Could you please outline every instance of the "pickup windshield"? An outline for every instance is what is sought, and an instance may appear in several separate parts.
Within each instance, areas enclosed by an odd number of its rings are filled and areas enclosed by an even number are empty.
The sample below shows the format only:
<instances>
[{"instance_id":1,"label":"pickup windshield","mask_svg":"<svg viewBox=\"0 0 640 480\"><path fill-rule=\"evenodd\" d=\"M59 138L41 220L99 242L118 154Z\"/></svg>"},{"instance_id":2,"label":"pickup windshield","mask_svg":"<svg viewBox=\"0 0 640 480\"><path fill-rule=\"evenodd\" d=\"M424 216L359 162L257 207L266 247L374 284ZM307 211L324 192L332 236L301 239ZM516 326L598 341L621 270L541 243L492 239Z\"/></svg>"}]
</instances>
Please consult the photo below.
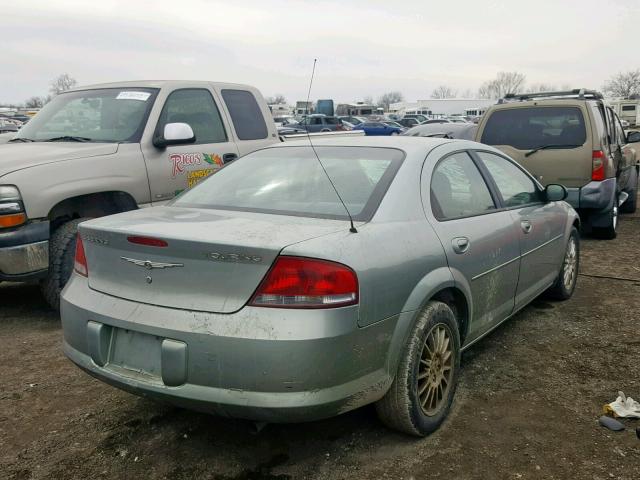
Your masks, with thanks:
<instances>
[{"instance_id":1,"label":"pickup windshield","mask_svg":"<svg viewBox=\"0 0 640 480\"><path fill-rule=\"evenodd\" d=\"M355 221L368 221L376 210L404 157L403 151L388 148L350 147L334 147L316 146L315 150L322 162L322 166L311 147L268 148L247 155L229 164L191 190L186 191L174 201L173 205L181 207L207 208L347 220L346 211L326 175L330 177Z\"/></svg>"},{"instance_id":2,"label":"pickup windshield","mask_svg":"<svg viewBox=\"0 0 640 480\"><path fill-rule=\"evenodd\" d=\"M35 141L103 142L108 143L139 142L150 110L157 93L157 89L135 88L110 88L68 92L58 95L52 100L26 125L16 135L15 140L23 138Z\"/></svg>"}]
</instances>

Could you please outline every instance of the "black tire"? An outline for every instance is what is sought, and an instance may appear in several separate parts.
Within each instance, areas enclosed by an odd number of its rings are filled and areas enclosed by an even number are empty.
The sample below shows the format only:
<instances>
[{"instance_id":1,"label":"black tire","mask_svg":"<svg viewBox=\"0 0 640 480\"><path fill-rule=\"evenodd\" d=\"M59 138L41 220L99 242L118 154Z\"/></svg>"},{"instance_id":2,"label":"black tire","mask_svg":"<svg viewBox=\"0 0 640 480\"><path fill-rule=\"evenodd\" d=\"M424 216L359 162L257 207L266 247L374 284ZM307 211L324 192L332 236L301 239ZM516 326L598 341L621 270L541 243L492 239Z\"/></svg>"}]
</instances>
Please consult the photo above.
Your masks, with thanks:
<instances>
[{"instance_id":1,"label":"black tire","mask_svg":"<svg viewBox=\"0 0 640 480\"><path fill-rule=\"evenodd\" d=\"M451 407L457 384L460 366L460 338L455 314L449 306L439 301L430 301L420 314L403 350L395 378L388 392L375 404L378 416L385 425L393 429L415 436L425 436L435 431L445 419ZM450 355L443 363L439 360L435 364L432 356L430 364L436 366L449 362L450 370L448 386L443 388L440 402L436 401L432 413L427 413L422 404L429 399L432 370L427 364L428 356L424 358L425 344L432 334L443 330L449 335ZM422 402L418 387L423 387L427 384L426 398ZM426 375L421 384L418 375Z\"/></svg>"},{"instance_id":2,"label":"black tire","mask_svg":"<svg viewBox=\"0 0 640 480\"><path fill-rule=\"evenodd\" d=\"M65 223L58 227L53 233L50 238L49 245L49 269L47 277L40 284L42 293L48 304L55 310L59 310L60 302L60 293L70 278L73 268L75 254L77 230L78 224L89 219L87 218L80 218Z\"/></svg>"},{"instance_id":3,"label":"black tire","mask_svg":"<svg viewBox=\"0 0 640 480\"><path fill-rule=\"evenodd\" d=\"M615 239L617 235L617 232L619 220L618 197L616 194L613 206L609 212L607 212L608 220L608 226L604 227L593 227L593 233L596 238L605 239Z\"/></svg>"},{"instance_id":4,"label":"black tire","mask_svg":"<svg viewBox=\"0 0 640 480\"><path fill-rule=\"evenodd\" d=\"M580 255L580 239L578 231L575 227L572 227L571 233L565 249L565 253L562 266L554 284L547 291L547 295L552 298L559 300L567 300L572 296L576 286L579 271ZM575 254L572 261L571 254L571 247L573 242L575 250ZM572 278L566 278L570 276Z\"/></svg>"},{"instance_id":5,"label":"black tire","mask_svg":"<svg viewBox=\"0 0 640 480\"><path fill-rule=\"evenodd\" d=\"M635 185L633 189L628 192L629 196L625 202L620 206L620 213L636 213L637 208L638 185L640 181L637 170L635 174L636 176Z\"/></svg>"}]
</instances>

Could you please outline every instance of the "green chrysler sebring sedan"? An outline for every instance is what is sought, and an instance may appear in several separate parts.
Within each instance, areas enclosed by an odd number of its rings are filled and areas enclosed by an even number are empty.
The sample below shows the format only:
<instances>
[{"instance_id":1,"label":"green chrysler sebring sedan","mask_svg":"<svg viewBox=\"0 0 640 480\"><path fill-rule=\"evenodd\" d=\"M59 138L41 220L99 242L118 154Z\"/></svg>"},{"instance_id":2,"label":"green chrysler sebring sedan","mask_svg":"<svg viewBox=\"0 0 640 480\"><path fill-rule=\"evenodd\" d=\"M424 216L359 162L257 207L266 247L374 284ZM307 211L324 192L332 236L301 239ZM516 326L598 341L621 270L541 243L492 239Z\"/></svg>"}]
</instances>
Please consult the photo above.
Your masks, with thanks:
<instances>
[{"instance_id":1,"label":"green chrysler sebring sedan","mask_svg":"<svg viewBox=\"0 0 640 480\"><path fill-rule=\"evenodd\" d=\"M352 137L288 143L260 150L231 163L167 205L138 210L81 223L76 244L75 272L64 290L61 304L65 353L77 365L95 377L130 392L213 413L269 422L297 422L332 416L374 402L381 420L390 427L415 435L426 435L439 427L451 407L459 374L461 352L545 292L558 299L569 299L576 285L579 257L578 216L564 200L567 191L560 184L543 187L516 163L494 148L468 141L406 137L384 138Z\"/></svg>"}]
</instances>

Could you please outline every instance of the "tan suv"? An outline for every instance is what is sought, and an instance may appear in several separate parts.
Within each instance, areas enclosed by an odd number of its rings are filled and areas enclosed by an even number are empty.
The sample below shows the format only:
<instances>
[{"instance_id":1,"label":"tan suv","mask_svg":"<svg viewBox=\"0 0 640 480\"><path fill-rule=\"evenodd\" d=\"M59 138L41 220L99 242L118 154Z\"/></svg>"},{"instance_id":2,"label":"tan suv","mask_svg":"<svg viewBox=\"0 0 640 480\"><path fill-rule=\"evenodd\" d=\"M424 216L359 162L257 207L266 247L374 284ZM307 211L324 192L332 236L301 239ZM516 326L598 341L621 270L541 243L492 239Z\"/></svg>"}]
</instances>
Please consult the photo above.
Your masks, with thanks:
<instances>
[{"instance_id":1,"label":"tan suv","mask_svg":"<svg viewBox=\"0 0 640 480\"><path fill-rule=\"evenodd\" d=\"M544 185L558 183L567 187L569 194L567 200L580 214L583 228L603 238L615 238L617 229L618 211L628 213L636 211L638 187L638 166L635 150L626 145L640 141L640 132L631 132L627 138L617 114L604 103L602 95L594 91L582 90L573 91L509 95L488 110L480 121L476 137L477 141L497 147L520 163Z\"/></svg>"}]
</instances>

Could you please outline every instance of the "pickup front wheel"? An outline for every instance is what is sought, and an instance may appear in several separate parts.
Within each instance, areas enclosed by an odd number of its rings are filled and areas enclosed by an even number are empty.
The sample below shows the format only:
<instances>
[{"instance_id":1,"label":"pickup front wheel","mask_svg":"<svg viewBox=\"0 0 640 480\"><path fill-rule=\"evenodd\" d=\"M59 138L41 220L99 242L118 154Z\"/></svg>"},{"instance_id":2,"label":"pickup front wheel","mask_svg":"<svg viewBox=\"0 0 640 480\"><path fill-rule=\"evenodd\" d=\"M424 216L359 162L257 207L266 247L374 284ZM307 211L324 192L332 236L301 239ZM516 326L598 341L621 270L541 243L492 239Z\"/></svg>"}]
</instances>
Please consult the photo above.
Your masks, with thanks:
<instances>
[{"instance_id":1,"label":"pickup front wheel","mask_svg":"<svg viewBox=\"0 0 640 480\"><path fill-rule=\"evenodd\" d=\"M60 304L60 293L68 281L73 270L76 244L77 228L78 224L89 219L87 218L81 218L69 221L63 224L52 233L49 243L49 269L47 277L41 283L41 290L46 300L53 309L59 310Z\"/></svg>"}]
</instances>

